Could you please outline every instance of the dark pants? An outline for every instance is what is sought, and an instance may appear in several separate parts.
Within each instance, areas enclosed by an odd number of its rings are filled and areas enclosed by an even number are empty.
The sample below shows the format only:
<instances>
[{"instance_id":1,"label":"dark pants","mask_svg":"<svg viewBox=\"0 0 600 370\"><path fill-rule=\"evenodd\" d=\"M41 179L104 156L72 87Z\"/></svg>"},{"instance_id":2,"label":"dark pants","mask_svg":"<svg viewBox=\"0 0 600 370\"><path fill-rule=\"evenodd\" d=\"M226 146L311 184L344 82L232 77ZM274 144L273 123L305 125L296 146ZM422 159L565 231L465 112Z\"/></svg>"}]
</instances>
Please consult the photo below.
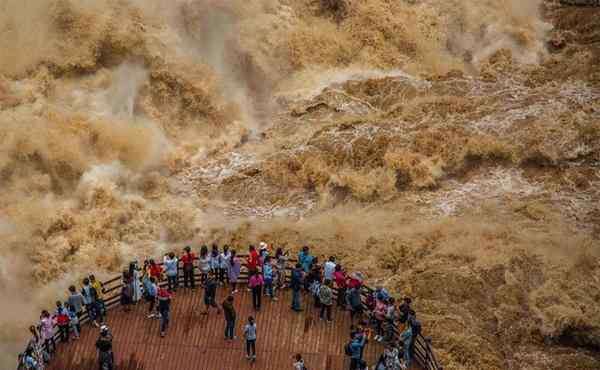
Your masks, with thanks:
<instances>
[{"instance_id":1,"label":"dark pants","mask_svg":"<svg viewBox=\"0 0 600 370\"><path fill-rule=\"evenodd\" d=\"M274 298L273 291L273 280L271 279L265 279L264 282L265 295L266 295L272 298L273 296Z\"/></svg>"},{"instance_id":2,"label":"dark pants","mask_svg":"<svg viewBox=\"0 0 600 370\"><path fill-rule=\"evenodd\" d=\"M146 300L149 302L149 307L148 312L151 314L153 312L156 302L156 297L152 296L147 296Z\"/></svg>"},{"instance_id":3,"label":"dark pants","mask_svg":"<svg viewBox=\"0 0 600 370\"><path fill-rule=\"evenodd\" d=\"M89 303L91 304L86 304L86 310L88 314L89 320L93 322L97 320L98 313L97 312L97 305L94 303Z\"/></svg>"},{"instance_id":4,"label":"dark pants","mask_svg":"<svg viewBox=\"0 0 600 370\"><path fill-rule=\"evenodd\" d=\"M184 287L186 287L186 289L189 285L191 288L195 288L194 270L193 267L186 267L188 268L184 268Z\"/></svg>"},{"instance_id":5,"label":"dark pants","mask_svg":"<svg viewBox=\"0 0 600 370\"><path fill-rule=\"evenodd\" d=\"M295 311L301 310L301 292L300 288L293 288L292 295L292 309L297 310Z\"/></svg>"},{"instance_id":6,"label":"dark pants","mask_svg":"<svg viewBox=\"0 0 600 370\"><path fill-rule=\"evenodd\" d=\"M56 350L56 343L53 336L52 338L48 339L47 338L44 342L44 345L46 349L46 351L50 354L54 353Z\"/></svg>"},{"instance_id":7,"label":"dark pants","mask_svg":"<svg viewBox=\"0 0 600 370\"><path fill-rule=\"evenodd\" d=\"M337 306L340 307L345 307L346 303L346 288L338 288L337 302Z\"/></svg>"},{"instance_id":8,"label":"dark pants","mask_svg":"<svg viewBox=\"0 0 600 370\"><path fill-rule=\"evenodd\" d=\"M234 338L235 320L235 319L231 320L226 320L225 334L225 338L229 339L233 339Z\"/></svg>"},{"instance_id":9,"label":"dark pants","mask_svg":"<svg viewBox=\"0 0 600 370\"><path fill-rule=\"evenodd\" d=\"M60 325L58 326L61 339L62 342L68 342L70 331L69 333L70 325L68 324L64 325Z\"/></svg>"},{"instance_id":10,"label":"dark pants","mask_svg":"<svg viewBox=\"0 0 600 370\"><path fill-rule=\"evenodd\" d=\"M98 298L95 303L95 304L97 315L100 319L103 322L107 312L105 303L103 299Z\"/></svg>"},{"instance_id":11,"label":"dark pants","mask_svg":"<svg viewBox=\"0 0 600 370\"><path fill-rule=\"evenodd\" d=\"M102 370L112 370L113 368L113 362L114 362L112 350L108 352L100 352L99 355L99 369Z\"/></svg>"},{"instance_id":12,"label":"dark pants","mask_svg":"<svg viewBox=\"0 0 600 370\"><path fill-rule=\"evenodd\" d=\"M364 369L365 364L363 360L359 359L352 358L350 364L350 370L360 370Z\"/></svg>"},{"instance_id":13,"label":"dark pants","mask_svg":"<svg viewBox=\"0 0 600 370\"><path fill-rule=\"evenodd\" d=\"M171 290L176 290L178 286L178 275L171 276L167 275L167 279L168 289Z\"/></svg>"},{"instance_id":14,"label":"dark pants","mask_svg":"<svg viewBox=\"0 0 600 370\"><path fill-rule=\"evenodd\" d=\"M251 289L252 290L253 306L255 310L260 310L261 306L261 304L262 286L259 285Z\"/></svg>"},{"instance_id":15,"label":"dark pants","mask_svg":"<svg viewBox=\"0 0 600 370\"><path fill-rule=\"evenodd\" d=\"M225 268L219 268L218 272L219 272L218 280L222 283L225 283L227 276L227 269Z\"/></svg>"},{"instance_id":16,"label":"dark pants","mask_svg":"<svg viewBox=\"0 0 600 370\"><path fill-rule=\"evenodd\" d=\"M246 349L248 357L256 357L256 340L246 340Z\"/></svg>"},{"instance_id":17,"label":"dark pants","mask_svg":"<svg viewBox=\"0 0 600 370\"><path fill-rule=\"evenodd\" d=\"M318 295L313 294L314 304L315 307L318 308L321 306L320 300Z\"/></svg>"},{"instance_id":18,"label":"dark pants","mask_svg":"<svg viewBox=\"0 0 600 370\"><path fill-rule=\"evenodd\" d=\"M326 316L328 321L331 321L332 319L332 305L327 305L321 304L320 317L322 319L324 319L326 314Z\"/></svg>"},{"instance_id":19,"label":"dark pants","mask_svg":"<svg viewBox=\"0 0 600 370\"><path fill-rule=\"evenodd\" d=\"M167 330L169 323L169 313L171 313L167 310L164 310L160 312L161 316L160 321L160 329L161 333L165 333Z\"/></svg>"}]
</instances>

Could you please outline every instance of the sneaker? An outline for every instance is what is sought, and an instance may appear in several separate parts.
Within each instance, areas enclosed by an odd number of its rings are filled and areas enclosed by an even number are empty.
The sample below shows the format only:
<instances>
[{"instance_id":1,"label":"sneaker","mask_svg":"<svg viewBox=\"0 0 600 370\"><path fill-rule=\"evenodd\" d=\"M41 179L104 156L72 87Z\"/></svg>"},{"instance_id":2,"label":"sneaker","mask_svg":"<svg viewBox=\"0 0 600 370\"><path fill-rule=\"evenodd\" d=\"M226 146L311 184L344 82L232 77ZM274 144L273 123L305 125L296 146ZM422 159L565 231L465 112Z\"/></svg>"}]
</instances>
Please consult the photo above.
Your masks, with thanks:
<instances>
[{"instance_id":1,"label":"sneaker","mask_svg":"<svg viewBox=\"0 0 600 370\"><path fill-rule=\"evenodd\" d=\"M164 338L166 334L163 332L162 331L160 335L162 339L163 338Z\"/></svg>"},{"instance_id":2,"label":"sneaker","mask_svg":"<svg viewBox=\"0 0 600 370\"><path fill-rule=\"evenodd\" d=\"M155 314L150 314L146 317L150 319L151 319L155 317Z\"/></svg>"},{"instance_id":3,"label":"sneaker","mask_svg":"<svg viewBox=\"0 0 600 370\"><path fill-rule=\"evenodd\" d=\"M272 300L274 301L278 301L278 298L277 297L273 297Z\"/></svg>"},{"instance_id":4,"label":"sneaker","mask_svg":"<svg viewBox=\"0 0 600 370\"><path fill-rule=\"evenodd\" d=\"M240 291L236 289L236 290L233 291L232 294L238 293Z\"/></svg>"}]
</instances>

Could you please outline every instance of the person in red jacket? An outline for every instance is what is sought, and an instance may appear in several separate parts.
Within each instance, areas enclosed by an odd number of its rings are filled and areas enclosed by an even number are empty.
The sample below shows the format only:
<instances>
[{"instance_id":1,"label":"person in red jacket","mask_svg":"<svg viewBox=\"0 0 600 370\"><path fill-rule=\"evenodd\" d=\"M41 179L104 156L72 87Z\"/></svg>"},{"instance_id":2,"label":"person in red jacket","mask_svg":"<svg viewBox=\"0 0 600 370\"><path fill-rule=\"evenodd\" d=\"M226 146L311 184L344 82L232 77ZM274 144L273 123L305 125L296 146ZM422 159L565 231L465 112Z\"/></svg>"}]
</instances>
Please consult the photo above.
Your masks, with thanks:
<instances>
[{"instance_id":1,"label":"person in red jacket","mask_svg":"<svg viewBox=\"0 0 600 370\"><path fill-rule=\"evenodd\" d=\"M250 245L249 248L249 254L247 262L247 266L249 273L252 271L256 271L256 270L258 266L258 262L259 256L254 245Z\"/></svg>"},{"instance_id":2,"label":"person in red jacket","mask_svg":"<svg viewBox=\"0 0 600 370\"><path fill-rule=\"evenodd\" d=\"M157 282L161 281L162 272L163 272L162 266L158 265L153 259L149 259L149 268L150 276L155 278Z\"/></svg>"},{"instance_id":3,"label":"person in red jacket","mask_svg":"<svg viewBox=\"0 0 600 370\"><path fill-rule=\"evenodd\" d=\"M183 265L184 279L184 287L187 288L189 283L190 288L195 290L194 267L194 261L196 258L195 254L191 250L189 246L184 247L184 253L180 259Z\"/></svg>"}]
</instances>

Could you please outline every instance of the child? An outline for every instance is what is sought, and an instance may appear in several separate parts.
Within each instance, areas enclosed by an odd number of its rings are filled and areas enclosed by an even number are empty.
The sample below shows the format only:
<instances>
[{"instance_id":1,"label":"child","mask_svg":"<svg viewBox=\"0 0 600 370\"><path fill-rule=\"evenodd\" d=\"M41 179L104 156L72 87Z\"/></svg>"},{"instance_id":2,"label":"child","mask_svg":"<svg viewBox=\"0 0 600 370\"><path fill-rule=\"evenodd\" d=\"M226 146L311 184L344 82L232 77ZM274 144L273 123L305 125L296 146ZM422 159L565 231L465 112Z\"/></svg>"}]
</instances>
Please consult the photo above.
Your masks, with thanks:
<instances>
[{"instance_id":1,"label":"child","mask_svg":"<svg viewBox=\"0 0 600 370\"><path fill-rule=\"evenodd\" d=\"M76 341L80 336L81 329L79 321L79 318L75 309L72 305L67 303L66 305L69 318L70 322L70 327L73 332L73 335Z\"/></svg>"},{"instance_id":2,"label":"child","mask_svg":"<svg viewBox=\"0 0 600 370\"><path fill-rule=\"evenodd\" d=\"M154 312L154 308L156 303L158 292L158 286L154 277L150 277L147 273L144 278L145 298L149 305L148 314L148 318L153 318L157 316Z\"/></svg>"},{"instance_id":3,"label":"child","mask_svg":"<svg viewBox=\"0 0 600 370\"><path fill-rule=\"evenodd\" d=\"M196 257L194 253L191 252L191 248L187 245L184 249L184 253L181 258L183 264L184 278L184 288L190 286L192 290L195 289L194 266L194 261Z\"/></svg>"},{"instance_id":4,"label":"child","mask_svg":"<svg viewBox=\"0 0 600 370\"><path fill-rule=\"evenodd\" d=\"M245 325L244 330L244 336L246 340L246 348L247 354L246 359L253 361L256 361L256 347L257 331L257 327L254 319L251 315L248 319L248 324Z\"/></svg>"}]
</instances>

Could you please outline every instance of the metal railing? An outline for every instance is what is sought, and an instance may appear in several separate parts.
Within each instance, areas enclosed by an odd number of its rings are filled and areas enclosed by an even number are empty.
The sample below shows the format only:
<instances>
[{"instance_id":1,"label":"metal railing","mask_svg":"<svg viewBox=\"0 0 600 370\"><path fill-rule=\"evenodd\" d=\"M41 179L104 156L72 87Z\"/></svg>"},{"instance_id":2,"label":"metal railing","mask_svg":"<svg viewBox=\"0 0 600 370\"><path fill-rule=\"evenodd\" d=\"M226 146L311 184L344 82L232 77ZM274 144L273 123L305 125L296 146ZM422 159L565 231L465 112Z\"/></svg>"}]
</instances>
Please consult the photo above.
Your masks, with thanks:
<instances>
[{"instance_id":1,"label":"metal railing","mask_svg":"<svg viewBox=\"0 0 600 370\"><path fill-rule=\"evenodd\" d=\"M419 333L415 340L414 349L414 360L425 370L443 370L443 368L436 359L432 346L432 338L426 337ZM107 310L118 305L121 299L122 276L120 275L101 283L103 289L102 293L105 306ZM361 292L364 306L367 296L374 293L375 290L363 284ZM248 271L247 266L245 262L238 278L238 282L247 282L248 276ZM285 272L289 272L294 268L290 267L298 261L294 259L289 259ZM197 266L194 266L194 278L195 282L199 282L201 277ZM89 321L89 317L86 311L80 318L80 323L83 324ZM394 332L397 339L401 335L398 323L394 323ZM54 340L57 341L60 339L60 332L55 329ZM178 284L185 282L183 276L178 273ZM163 287L167 285L166 280L159 282L159 286ZM238 258L247 259L248 255L237 255ZM334 298L337 298L337 289L333 288ZM289 280L291 274L286 273L286 280ZM157 265L163 265L163 262L157 262ZM179 269L183 268L180 260Z\"/></svg>"}]
</instances>

